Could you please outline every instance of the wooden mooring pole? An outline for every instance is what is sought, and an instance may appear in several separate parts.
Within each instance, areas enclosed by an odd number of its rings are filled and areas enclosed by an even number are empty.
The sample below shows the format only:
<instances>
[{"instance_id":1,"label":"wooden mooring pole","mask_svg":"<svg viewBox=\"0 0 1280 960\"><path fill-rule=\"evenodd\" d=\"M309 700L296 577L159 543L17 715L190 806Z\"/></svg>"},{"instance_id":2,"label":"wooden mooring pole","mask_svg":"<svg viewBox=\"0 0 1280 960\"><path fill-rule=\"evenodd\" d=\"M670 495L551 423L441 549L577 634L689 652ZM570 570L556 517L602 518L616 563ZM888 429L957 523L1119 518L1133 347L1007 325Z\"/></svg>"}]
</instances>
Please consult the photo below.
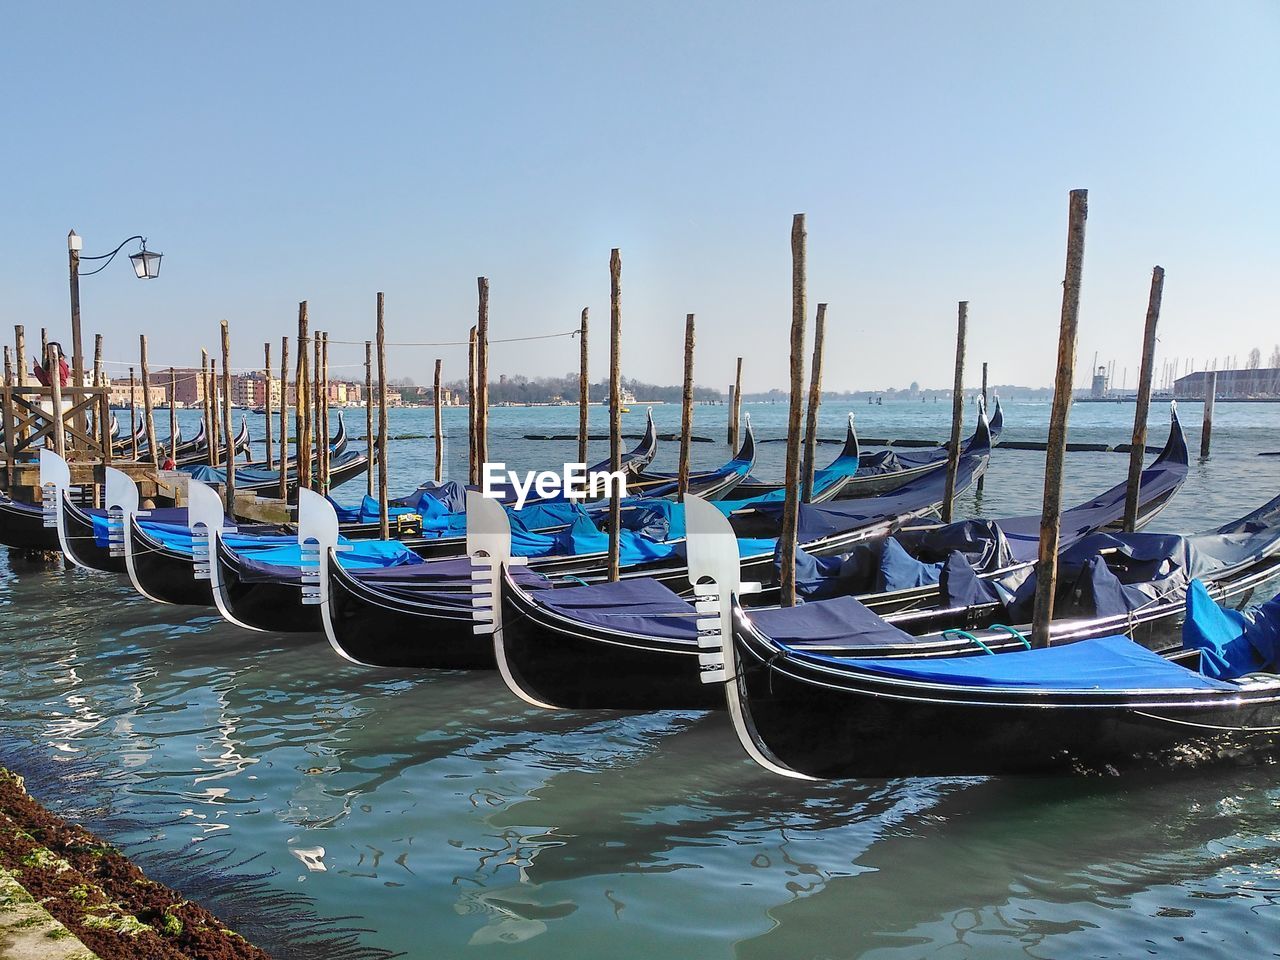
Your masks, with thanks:
<instances>
[{"instance_id":1,"label":"wooden mooring pole","mask_svg":"<svg viewBox=\"0 0 1280 960\"><path fill-rule=\"evenodd\" d=\"M365 340L365 390L364 395L366 411L366 427L365 440L366 448L369 458L369 465L366 471L366 485L367 495L372 497L374 492L374 450L373 407L374 401L372 383L372 341Z\"/></svg>"},{"instance_id":2,"label":"wooden mooring pole","mask_svg":"<svg viewBox=\"0 0 1280 960\"><path fill-rule=\"evenodd\" d=\"M1061 311L1055 389L1050 419L1039 544L1032 637L1032 646L1044 648L1049 645L1057 579L1058 552L1060 539L1062 484L1062 468L1066 450L1068 421L1072 396L1088 204L1087 190L1077 189L1070 192L1068 239Z\"/></svg>"},{"instance_id":3,"label":"wooden mooring pole","mask_svg":"<svg viewBox=\"0 0 1280 960\"><path fill-rule=\"evenodd\" d=\"M442 386L442 358L436 358L434 369L434 451L435 455L434 470L434 480L440 483L443 479L443 466L444 442L442 420L442 405L443 401Z\"/></svg>"},{"instance_id":4,"label":"wooden mooring pole","mask_svg":"<svg viewBox=\"0 0 1280 960\"><path fill-rule=\"evenodd\" d=\"M1207 460L1210 456L1210 446L1214 408L1216 396L1217 370L1211 370L1206 373L1203 404L1203 420L1200 449L1200 460Z\"/></svg>"},{"instance_id":5,"label":"wooden mooring pole","mask_svg":"<svg viewBox=\"0 0 1280 960\"><path fill-rule=\"evenodd\" d=\"M95 412L98 437L102 450L102 463L107 464L112 463L112 450L113 444L110 428L111 415L109 397L106 387L106 379L103 362L103 334L95 334L93 377L93 385L102 391L99 395Z\"/></svg>"},{"instance_id":6,"label":"wooden mooring pole","mask_svg":"<svg viewBox=\"0 0 1280 960\"><path fill-rule=\"evenodd\" d=\"M211 397L211 414L212 434L211 449L214 465L221 465L222 461L221 434L221 419L219 405L219 399L221 391L217 373L217 362L216 358L211 357L209 361ZM144 383L144 391L147 389Z\"/></svg>"},{"instance_id":7,"label":"wooden mooring pole","mask_svg":"<svg viewBox=\"0 0 1280 960\"><path fill-rule=\"evenodd\" d=\"M478 294L477 344L477 373L476 378L477 400L477 469L482 477L485 464L488 460L489 332L489 280L480 276L477 280Z\"/></svg>"},{"instance_id":8,"label":"wooden mooring pole","mask_svg":"<svg viewBox=\"0 0 1280 960\"><path fill-rule=\"evenodd\" d=\"M176 387L177 381L175 368L171 366L170 371L170 379L168 396L170 433L169 438L169 459L174 461L175 469L178 443L178 435L176 406L177 400L176 395L177 391Z\"/></svg>"},{"instance_id":9,"label":"wooden mooring pole","mask_svg":"<svg viewBox=\"0 0 1280 960\"><path fill-rule=\"evenodd\" d=\"M130 393L129 407L130 415L130 422L129 427L130 435L131 461L137 462L139 450L137 438L136 388L135 370L133 366L129 366Z\"/></svg>"},{"instance_id":10,"label":"wooden mooring pole","mask_svg":"<svg viewBox=\"0 0 1280 960\"><path fill-rule=\"evenodd\" d=\"M236 481L235 471L236 465L236 442L232 422L232 402L229 327L227 321L223 320L220 324L222 363L222 384L223 430L226 447L225 488L225 505L228 516L234 516Z\"/></svg>"},{"instance_id":11,"label":"wooden mooring pole","mask_svg":"<svg viewBox=\"0 0 1280 960\"><path fill-rule=\"evenodd\" d=\"M684 355L681 428L678 473L678 500L683 503L689 484L689 464L693 409L693 387L695 336L695 315L691 313L686 315L684 346Z\"/></svg>"},{"instance_id":12,"label":"wooden mooring pole","mask_svg":"<svg viewBox=\"0 0 1280 960\"><path fill-rule=\"evenodd\" d=\"M800 441L802 410L804 395L804 345L807 314L806 295L807 263L805 214L794 214L791 236L793 282L792 287L792 316L790 336L790 397L784 486L785 496L780 542L780 601L783 606L794 606L796 601L795 567L799 505Z\"/></svg>"},{"instance_id":13,"label":"wooden mooring pole","mask_svg":"<svg viewBox=\"0 0 1280 960\"><path fill-rule=\"evenodd\" d=\"M287 501L288 487L288 480L287 476L289 459L288 428L289 396L289 338L283 335L281 346L280 387L281 391L279 421L280 443L280 456L278 494L280 501ZM295 387L295 407L297 402L296 385Z\"/></svg>"},{"instance_id":14,"label":"wooden mooring pole","mask_svg":"<svg viewBox=\"0 0 1280 960\"><path fill-rule=\"evenodd\" d=\"M208 464L213 467L216 463L216 454L211 410L212 394L209 370L209 360L206 348L201 348L201 365L200 382L202 398L202 416Z\"/></svg>"},{"instance_id":15,"label":"wooden mooring pole","mask_svg":"<svg viewBox=\"0 0 1280 960\"><path fill-rule=\"evenodd\" d=\"M329 349L328 331L322 336L322 385L321 398L323 431L320 437L321 445L321 460L323 467L321 482L321 492L325 495L329 494L331 481L331 461L332 451L330 441L330 398Z\"/></svg>"},{"instance_id":16,"label":"wooden mooring pole","mask_svg":"<svg viewBox=\"0 0 1280 960\"><path fill-rule=\"evenodd\" d=\"M311 404L314 468L309 486L315 491L323 493L323 449L327 444L327 425L322 422L323 410L322 390L323 386L323 364L322 355L323 333L317 329L312 336L312 351L314 367L314 374L311 385Z\"/></svg>"},{"instance_id":17,"label":"wooden mooring pole","mask_svg":"<svg viewBox=\"0 0 1280 960\"><path fill-rule=\"evenodd\" d=\"M621 398L620 345L622 316L621 309L621 264L620 249L613 248L610 257L610 382L610 471L616 475L621 469ZM618 580L620 575L620 492L615 481L610 483L608 574L610 582Z\"/></svg>"},{"instance_id":18,"label":"wooden mooring pole","mask_svg":"<svg viewBox=\"0 0 1280 960\"><path fill-rule=\"evenodd\" d=\"M1157 328L1161 305L1164 276L1164 269L1158 265L1153 268L1144 332L1143 348L1135 410L1135 416L1131 444L1124 521L1124 529L1129 532L1136 531L1139 517L1141 476L1143 468L1152 385Z\"/></svg>"},{"instance_id":19,"label":"wooden mooring pole","mask_svg":"<svg viewBox=\"0 0 1280 960\"><path fill-rule=\"evenodd\" d=\"M469 483L476 485L479 481L477 463L476 426L476 349L477 329L473 325L469 331L468 362L468 448L469 452L468 475Z\"/></svg>"},{"instance_id":20,"label":"wooden mooring pole","mask_svg":"<svg viewBox=\"0 0 1280 960\"><path fill-rule=\"evenodd\" d=\"M943 523L949 523L953 520L955 491L960 455L960 439L964 415L964 400L963 381L966 345L968 301L959 301L958 312L955 364L953 386L952 419L944 494L941 516Z\"/></svg>"},{"instance_id":21,"label":"wooden mooring pole","mask_svg":"<svg viewBox=\"0 0 1280 960\"><path fill-rule=\"evenodd\" d=\"M301 301L299 305L297 343L298 351L297 368L295 376L296 408L295 418L296 476L297 488L301 489L310 485L311 439L310 385L308 371L310 345L308 307L307 301Z\"/></svg>"},{"instance_id":22,"label":"wooden mooring pole","mask_svg":"<svg viewBox=\"0 0 1280 960\"><path fill-rule=\"evenodd\" d=\"M589 388L588 351L589 319L588 308L584 306L581 312L579 336L580 358L579 385L579 417L578 462L586 464L588 442Z\"/></svg>"},{"instance_id":23,"label":"wooden mooring pole","mask_svg":"<svg viewBox=\"0 0 1280 960\"><path fill-rule=\"evenodd\" d=\"M385 340L385 301L383 292L378 292L376 298L376 339L379 401L378 420L378 449L377 453L378 473L379 529L381 540L389 539L387 439L388 428L387 407L387 386Z\"/></svg>"},{"instance_id":24,"label":"wooden mooring pole","mask_svg":"<svg viewBox=\"0 0 1280 960\"><path fill-rule=\"evenodd\" d=\"M264 456L265 468L269 470L273 465L273 419L271 346L269 341L264 343Z\"/></svg>"},{"instance_id":25,"label":"wooden mooring pole","mask_svg":"<svg viewBox=\"0 0 1280 960\"><path fill-rule=\"evenodd\" d=\"M143 333L140 337L140 363L141 385L147 442L147 448L148 458L158 470L160 464L158 447L156 437L150 386L147 336ZM54 383L58 379L54 376Z\"/></svg>"},{"instance_id":26,"label":"wooden mooring pole","mask_svg":"<svg viewBox=\"0 0 1280 960\"><path fill-rule=\"evenodd\" d=\"M733 389L730 393L731 408L729 422L729 445L735 452L739 445L741 408L742 375L743 357L737 357L735 381Z\"/></svg>"},{"instance_id":27,"label":"wooden mooring pole","mask_svg":"<svg viewBox=\"0 0 1280 960\"><path fill-rule=\"evenodd\" d=\"M60 351L56 341L46 344L45 365L46 373L50 383L52 415L55 423L52 435L54 450L60 457L66 458L66 433L61 388Z\"/></svg>"},{"instance_id":28,"label":"wooden mooring pole","mask_svg":"<svg viewBox=\"0 0 1280 960\"><path fill-rule=\"evenodd\" d=\"M803 446L801 501L811 502L814 491L814 478L819 409L821 400L825 326L827 303L818 303L815 324L815 335L810 378L808 406L806 416Z\"/></svg>"},{"instance_id":29,"label":"wooden mooring pole","mask_svg":"<svg viewBox=\"0 0 1280 960\"><path fill-rule=\"evenodd\" d=\"M990 416L988 409L988 362L984 361L982 364L982 382L981 393L984 415ZM985 473L978 478L976 489L977 496L981 497L984 491Z\"/></svg>"}]
</instances>

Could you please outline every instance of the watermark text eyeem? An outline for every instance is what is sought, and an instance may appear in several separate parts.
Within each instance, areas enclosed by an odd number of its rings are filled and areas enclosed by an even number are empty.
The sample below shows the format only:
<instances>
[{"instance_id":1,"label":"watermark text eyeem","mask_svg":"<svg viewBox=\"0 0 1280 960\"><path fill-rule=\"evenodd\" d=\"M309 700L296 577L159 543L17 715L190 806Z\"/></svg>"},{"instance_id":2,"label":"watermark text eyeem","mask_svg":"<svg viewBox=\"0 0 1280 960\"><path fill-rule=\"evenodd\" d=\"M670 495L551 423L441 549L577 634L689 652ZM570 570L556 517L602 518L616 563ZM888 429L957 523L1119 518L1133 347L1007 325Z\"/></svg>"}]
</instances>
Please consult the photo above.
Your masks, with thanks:
<instances>
[{"instance_id":1,"label":"watermark text eyeem","mask_svg":"<svg viewBox=\"0 0 1280 960\"><path fill-rule=\"evenodd\" d=\"M492 463L485 462L483 471L482 494L490 499L504 499L514 490L516 510L522 508L533 494L538 500L562 496L573 499L595 499L612 497L615 493L622 498L627 496L627 476L625 472L596 471L589 474L585 463L565 463L561 473L553 471L527 471L522 474L507 469L504 462Z\"/></svg>"}]
</instances>

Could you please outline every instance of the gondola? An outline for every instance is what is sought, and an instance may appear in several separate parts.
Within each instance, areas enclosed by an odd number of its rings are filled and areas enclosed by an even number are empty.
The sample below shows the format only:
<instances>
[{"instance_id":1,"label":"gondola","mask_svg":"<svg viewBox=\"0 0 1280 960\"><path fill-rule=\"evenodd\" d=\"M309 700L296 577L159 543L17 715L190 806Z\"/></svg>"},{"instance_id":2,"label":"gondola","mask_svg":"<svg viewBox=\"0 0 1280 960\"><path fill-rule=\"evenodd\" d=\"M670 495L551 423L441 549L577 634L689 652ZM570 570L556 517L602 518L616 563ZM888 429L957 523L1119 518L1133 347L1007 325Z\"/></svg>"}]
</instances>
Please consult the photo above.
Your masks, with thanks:
<instances>
[{"instance_id":1,"label":"gondola","mask_svg":"<svg viewBox=\"0 0 1280 960\"><path fill-rule=\"evenodd\" d=\"M25 503L0 492L0 545L26 551L50 551L59 549L58 534L55 528L45 526L43 506Z\"/></svg>"},{"instance_id":2,"label":"gondola","mask_svg":"<svg viewBox=\"0 0 1280 960\"><path fill-rule=\"evenodd\" d=\"M508 577L501 584L503 615L502 654L522 696L531 701L565 707L636 709L716 707L719 699L699 683L695 658L699 653L694 607L663 584L649 578L533 592ZM1140 503L1144 515L1150 516L1180 484L1185 472L1185 446L1175 419L1168 448L1143 474ZM1068 543L1076 541L1070 524L1084 512L1097 530L1124 513L1124 484L1115 490L1064 514ZM902 589L901 607L921 603L927 593L937 606L938 585ZM943 531L964 531L968 521L939 528ZM885 605L891 595L880 592L873 599ZM1109 504L1109 509L1099 510L1099 502Z\"/></svg>"},{"instance_id":3,"label":"gondola","mask_svg":"<svg viewBox=\"0 0 1280 960\"><path fill-rule=\"evenodd\" d=\"M347 449L347 437L343 419L340 415L337 431L331 441L331 460L329 466L329 488L335 488L365 472L370 466L369 455L364 451ZM280 482L280 470L237 464L235 471L237 490L242 492L271 491L278 490ZM194 479L209 483L226 483L226 466L216 467L200 464L180 468ZM297 484L296 462L292 459L285 464L286 484L289 492L296 492Z\"/></svg>"},{"instance_id":4,"label":"gondola","mask_svg":"<svg viewBox=\"0 0 1280 960\"><path fill-rule=\"evenodd\" d=\"M1260 634L1248 663L1238 670L1207 670L1203 653L1200 668L1191 669L1157 655L1122 635L1097 637L1061 646L966 658L860 659L814 652L780 638L825 626L808 605L772 612L769 622L735 604L731 610L732 662L722 683L738 736L750 755L775 772L814 778L979 775L1113 771L1126 767L1248 757L1280 746L1280 650L1280 604L1273 599L1248 620L1225 621L1237 630L1224 647ZM1197 587L1191 587L1186 635L1201 633L1201 619L1214 619L1204 592L1197 612Z\"/></svg>"},{"instance_id":5,"label":"gondola","mask_svg":"<svg viewBox=\"0 0 1280 960\"><path fill-rule=\"evenodd\" d=\"M906 452L901 452L891 449L864 456L860 462L858 474L839 493L839 499L852 499L890 492L911 481L930 474L945 471L949 447L942 445L935 448ZM1003 430L1004 418L1001 403L997 395L990 422L988 445L992 447L997 445ZM962 444L962 450L967 450L977 439L976 434Z\"/></svg>"},{"instance_id":6,"label":"gondola","mask_svg":"<svg viewBox=\"0 0 1280 960\"><path fill-rule=\"evenodd\" d=\"M347 658L371 664L430 667L438 665L434 646L444 638L460 644L473 626L465 610L459 610L452 597L440 598L440 593L454 593L459 588L431 562L412 570L355 573L341 569L322 545L317 576L324 585L325 631L334 649ZM924 515L936 509L942 493L937 478L927 478L890 496L865 500L859 509L843 508L845 527L829 526L826 534L807 546L815 550L884 532L907 518ZM553 557L527 560L529 569L552 579L567 577L579 583L605 581L600 553L577 557ZM682 544L675 544L668 558L623 567L624 582L641 576L656 579L678 589L687 589L689 582ZM766 573L773 566L773 541L744 542L743 569ZM957 488L962 490L986 469L987 451L981 448L962 459ZM506 514L493 522L510 531ZM486 516L496 517L486 504ZM750 522L761 527L758 517Z\"/></svg>"}]
</instances>

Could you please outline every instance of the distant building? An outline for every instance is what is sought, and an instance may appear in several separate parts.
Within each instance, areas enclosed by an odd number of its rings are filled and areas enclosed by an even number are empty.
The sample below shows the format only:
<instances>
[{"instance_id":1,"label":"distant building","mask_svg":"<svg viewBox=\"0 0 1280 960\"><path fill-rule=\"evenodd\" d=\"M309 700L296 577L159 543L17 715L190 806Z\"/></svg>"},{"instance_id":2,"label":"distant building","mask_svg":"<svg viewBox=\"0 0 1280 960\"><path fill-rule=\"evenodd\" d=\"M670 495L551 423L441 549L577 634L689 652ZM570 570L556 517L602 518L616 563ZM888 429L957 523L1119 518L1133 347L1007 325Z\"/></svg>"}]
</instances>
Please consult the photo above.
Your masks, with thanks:
<instances>
[{"instance_id":1,"label":"distant building","mask_svg":"<svg viewBox=\"0 0 1280 960\"><path fill-rule=\"evenodd\" d=\"M1106 397L1108 393L1109 385L1107 373L1107 368L1099 365L1093 377L1090 396L1094 399L1100 399Z\"/></svg>"},{"instance_id":2,"label":"distant building","mask_svg":"<svg viewBox=\"0 0 1280 960\"><path fill-rule=\"evenodd\" d=\"M1221 398L1243 399L1248 398L1280 398L1280 368L1261 368L1253 369L1217 370L1216 397ZM1175 398L1190 399L1203 399L1209 371L1199 371L1179 378L1174 385Z\"/></svg>"}]
</instances>

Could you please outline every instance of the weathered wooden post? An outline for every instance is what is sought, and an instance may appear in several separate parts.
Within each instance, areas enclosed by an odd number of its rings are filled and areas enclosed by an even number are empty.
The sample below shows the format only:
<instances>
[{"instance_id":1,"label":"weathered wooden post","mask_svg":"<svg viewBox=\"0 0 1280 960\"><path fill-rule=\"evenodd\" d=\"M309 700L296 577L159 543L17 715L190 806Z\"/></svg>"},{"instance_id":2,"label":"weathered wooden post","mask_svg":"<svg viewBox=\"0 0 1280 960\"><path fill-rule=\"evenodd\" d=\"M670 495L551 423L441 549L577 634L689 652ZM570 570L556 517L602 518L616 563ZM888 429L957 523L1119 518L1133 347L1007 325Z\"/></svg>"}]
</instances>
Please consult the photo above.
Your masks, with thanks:
<instances>
[{"instance_id":1,"label":"weathered wooden post","mask_svg":"<svg viewBox=\"0 0 1280 960\"><path fill-rule=\"evenodd\" d=\"M681 429L678 474L678 498L682 503L689 487L689 464L693 409L693 384L695 337L695 315L691 313L686 316L685 330Z\"/></svg>"},{"instance_id":2,"label":"weathered wooden post","mask_svg":"<svg viewBox=\"0 0 1280 960\"><path fill-rule=\"evenodd\" d=\"M327 425L322 423L323 408L322 395L323 384L322 353L323 333L317 329L312 336L312 351L314 358L314 375L312 381L311 412L312 418L314 469L309 486L318 492L323 493L323 447L327 445Z\"/></svg>"},{"instance_id":3,"label":"weathered wooden post","mask_svg":"<svg viewBox=\"0 0 1280 960\"><path fill-rule=\"evenodd\" d=\"M988 362L984 361L982 364L982 383L981 394L984 412L988 410ZM977 496L981 497L984 491L985 473L978 478L976 492Z\"/></svg>"},{"instance_id":4,"label":"weathered wooden post","mask_svg":"<svg viewBox=\"0 0 1280 960\"><path fill-rule=\"evenodd\" d=\"M141 385L148 451L148 457L158 471L160 463L159 453L155 430L154 415L150 384L147 338L144 333L140 338L140 361Z\"/></svg>"},{"instance_id":5,"label":"weathered wooden post","mask_svg":"<svg viewBox=\"0 0 1280 960\"><path fill-rule=\"evenodd\" d=\"M949 523L953 520L955 491L960 455L960 439L964 413L964 400L963 381L966 345L968 301L960 301L958 307L957 337L953 388L952 419L944 494L941 516L943 523Z\"/></svg>"},{"instance_id":6,"label":"weathered wooden post","mask_svg":"<svg viewBox=\"0 0 1280 960\"><path fill-rule=\"evenodd\" d=\"M378 489L380 538L384 540L389 539L387 443L388 436L386 358L385 349L384 297L383 292L378 292L376 302L376 334L379 400L378 425Z\"/></svg>"},{"instance_id":7,"label":"weathered wooden post","mask_svg":"<svg viewBox=\"0 0 1280 960\"><path fill-rule=\"evenodd\" d=\"M298 355L295 385L296 394L295 439L297 488L301 489L310 485L311 465L311 434L310 383L308 363L310 346L309 325L307 301L301 301L299 306L297 344Z\"/></svg>"},{"instance_id":8,"label":"weathered wooden post","mask_svg":"<svg viewBox=\"0 0 1280 960\"><path fill-rule=\"evenodd\" d=\"M793 278L792 293L793 303L790 342L790 399L784 488L785 498L780 543L780 601L783 606L794 606L796 601L795 567L799 503L800 440L804 379L804 348L807 307L806 300L806 283L807 275L805 214L794 214L791 236Z\"/></svg>"},{"instance_id":9,"label":"weathered wooden post","mask_svg":"<svg viewBox=\"0 0 1280 960\"><path fill-rule=\"evenodd\" d=\"M280 445L280 458L278 492L279 498L282 502L287 501L288 487L287 477L289 460L288 425L289 397L288 391L289 357L289 338L283 335L281 346L281 399L279 419ZM295 407L297 402L296 385L295 386ZM295 450L297 449L295 436Z\"/></svg>"},{"instance_id":10,"label":"weathered wooden post","mask_svg":"<svg viewBox=\"0 0 1280 960\"><path fill-rule=\"evenodd\" d=\"M434 419L435 461L434 478L436 482L441 482L443 478L443 447L442 404L442 360L438 357L435 361L434 376Z\"/></svg>"},{"instance_id":11,"label":"weathered wooden post","mask_svg":"<svg viewBox=\"0 0 1280 960\"><path fill-rule=\"evenodd\" d=\"M130 399L129 403L130 419L129 428L130 432L131 462L138 462L139 448L137 438L136 390L135 369L131 365L129 369L130 389Z\"/></svg>"},{"instance_id":12,"label":"weathered wooden post","mask_svg":"<svg viewBox=\"0 0 1280 960\"><path fill-rule=\"evenodd\" d=\"M468 441L469 455L468 477L471 484L477 484L479 480L477 464L477 442L476 432L477 428L476 405L476 363L477 329L473 325L469 332L468 363L468 421L469 437Z\"/></svg>"},{"instance_id":13,"label":"weathered wooden post","mask_svg":"<svg viewBox=\"0 0 1280 960\"><path fill-rule=\"evenodd\" d=\"M735 452L739 445L741 406L743 357L738 357L736 363L736 373L734 386L730 394L731 410L729 420L730 424L729 445Z\"/></svg>"},{"instance_id":14,"label":"weathered wooden post","mask_svg":"<svg viewBox=\"0 0 1280 960\"><path fill-rule=\"evenodd\" d=\"M26 387L28 383L28 365L25 338L25 327L21 324L15 324L15 345L16 383L17 387ZM18 431L16 439L25 439L29 431L24 427Z\"/></svg>"},{"instance_id":15,"label":"weathered wooden post","mask_svg":"<svg viewBox=\"0 0 1280 960\"><path fill-rule=\"evenodd\" d=\"M320 437L320 454L322 467L321 488L320 492L326 495L329 493L331 478L330 409L329 343L327 330L322 335L322 357L321 422L323 428Z\"/></svg>"},{"instance_id":16,"label":"weathered wooden post","mask_svg":"<svg viewBox=\"0 0 1280 960\"><path fill-rule=\"evenodd\" d=\"M176 461L178 441L178 435L176 407L176 385L177 381L175 368L171 366L170 371L170 382L168 395L169 407L169 424L170 428L169 439L169 458L174 461L176 468Z\"/></svg>"},{"instance_id":17,"label":"weathered wooden post","mask_svg":"<svg viewBox=\"0 0 1280 960\"><path fill-rule=\"evenodd\" d=\"M622 316L621 311L621 266L620 249L612 248L610 258L610 470L616 476L621 470L621 402L620 346ZM620 574L620 492L615 478L610 485L608 574L610 581L618 581Z\"/></svg>"},{"instance_id":18,"label":"weathered wooden post","mask_svg":"<svg viewBox=\"0 0 1280 960\"><path fill-rule=\"evenodd\" d=\"M588 308L584 307L581 313L579 337L580 343L579 406L578 462L585 464L587 458L588 438L589 391L588 352Z\"/></svg>"},{"instance_id":19,"label":"weathered wooden post","mask_svg":"<svg viewBox=\"0 0 1280 960\"><path fill-rule=\"evenodd\" d=\"M54 421L54 428L52 435L55 453L66 459L66 434L61 387L60 352L57 343L48 343L46 347L45 368L50 384L52 413Z\"/></svg>"},{"instance_id":20,"label":"weathered wooden post","mask_svg":"<svg viewBox=\"0 0 1280 960\"><path fill-rule=\"evenodd\" d=\"M93 386L102 391L98 395L95 414L99 442L102 448L102 462L109 465L112 461L112 449L113 445L110 428L111 413L103 361L103 335L95 334L93 377Z\"/></svg>"},{"instance_id":21,"label":"weathered wooden post","mask_svg":"<svg viewBox=\"0 0 1280 960\"><path fill-rule=\"evenodd\" d=\"M217 362L216 358L211 357L209 363L210 375L209 379L211 392L211 418L212 428L211 453L215 467L222 464L222 443L221 414L219 405L221 392L217 371Z\"/></svg>"},{"instance_id":22,"label":"weathered wooden post","mask_svg":"<svg viewBox=\"0 0 1280 960\"><path fill-rule=\"evenodd\" d=\"M1217 370L1206 371L1203 406L1203 420L1200 451L1200 460L1207 460L1210 456L1210 446L1213 416L1216 394Z\"/></svg>"},{"instance_id":23,"label":"weathered wooden post","mask_svg":"<svg viewBox=\"0 0 1280 960\"><path fill-rule=\"evenodd\" d=\"M227 514L234 517L236 478L236 442L232 422L232 395L229 335L228 321L224 320L220 324L222 360L223 422L224 441L226 445L226 465L225 502Z\"/></svg>"},{"instance_id":24,"label":"weathered wooden post","mask_svg":"<svg viewBox=\"0 0 1280 960\"><path fill-rule=\"evenodd\" d=\"M366 430L365 439L366 447L369 457L369 466L366 472L366 488L368 497L372 497L374 492L374 448L373 413L372 360L372 341L365 340L365 391L364 395L366 411Z\"/></svg>"},{"instance_id":25,"label":"weathered wooden post","mask_svg":"<svg viewBox=\"0 0 1280 960\"><path fill-rule=\"evenodd\" d=\"M202 415L208 462L210 466L216 465L216 454L212 421L212 394L209 370L209 360L206 348L201 348L201 371Z\"/></svg>"},{"instance_id":26,"label":"weathered wooden post","mask_svg":"<svg viewBox=\"0 0 1280 960\"><path fill-rule=\"evenodd\" d=\"M84 387L84 361L82 345L80 292L79 287L79 268L82 240L72 229L68 234L69 278L71 309L72 365L71 385L76 391ZM73 418L73 426L82 432L86 432L87 416L82 412L77 412ZM72 393L74 406L76 394Z\"/></svg>"},{"instance_id":27,"label":"weathered wooden post","mask_svg":"<svg viewBox=\"0 0 1280 960\"><path fill-rule=\"evenodd\" d=\"M815 336L809 388L809 396L805 427L802 467L802 483L801 498L803 502L811 502L813 494L818 422L822 388L822 374L824 358L824 340L827 303L818 303L815 324Z\"/></svg>"},{"instance_id":28,"label":"weathered wooden post","mask_svg":"<svg viewBox=\"0 0 1280 960\"><path fill-rule=\"evenodd\" d=\"M726 441L731 450L736 450L736 430L733 421L734 412L736 408L735 399L735 388L734 384L730 384L727 389L727 428Z\"/></svg>"},{"instance_id":29,"label":"weathered wooden post","mask_svg":"<svg viewBox=\"0 0 1280 960\"><path fill-rule=\"evenodd\" d=\"M480 276L477 280L478 290L478 302L476 372L477 411L476 418L477 471L482 472L488 460L489 366L489 280Z\"/></svg>"},{"instance_id":30,"label":"weathered wooden post","mask_svg":"<svg viewBox=\"0 0 1280 960\"><path fill-rule=\"evenodd\" d=\"M1124 529L1129 532L1136 531L1139 511L1140 486L1146 443L1148 417L1151 397L1156 334L1162 298L1164 269L1158 265L1153 268L1144 332L1143 349L1135 408L1135 417L1130 452L1124 523Z\"/></svg>"},{"instance_id":31,"label":"weathered wooden post","mask_svg":"<svg viewBox=\"0 0 1280 960\"><path fill-rule=\"evenodd\" d=\"M1066 450L1068 420L1072 396L1087 213L1087 190L1077 189L1070 193L1069 223L1054 398L1051 412L1046 457L1046 469L1037 568L1032 644L1037 647L1048 647L1055 599L1061 516L1062 468Z\"/></svg>"},{"instance_id":32,"label":"weathered wooden post","mask_svg":"<svg viewBox=\"0 0 1280 960\"><path fill-rule=\"evenodd\" d=\"M271 380L272 376L270 342L264 342L264 426L265 468L269 470L273 465L273 410Z\"/></svg>"}]
</instances>

